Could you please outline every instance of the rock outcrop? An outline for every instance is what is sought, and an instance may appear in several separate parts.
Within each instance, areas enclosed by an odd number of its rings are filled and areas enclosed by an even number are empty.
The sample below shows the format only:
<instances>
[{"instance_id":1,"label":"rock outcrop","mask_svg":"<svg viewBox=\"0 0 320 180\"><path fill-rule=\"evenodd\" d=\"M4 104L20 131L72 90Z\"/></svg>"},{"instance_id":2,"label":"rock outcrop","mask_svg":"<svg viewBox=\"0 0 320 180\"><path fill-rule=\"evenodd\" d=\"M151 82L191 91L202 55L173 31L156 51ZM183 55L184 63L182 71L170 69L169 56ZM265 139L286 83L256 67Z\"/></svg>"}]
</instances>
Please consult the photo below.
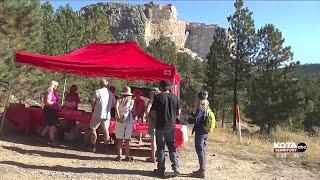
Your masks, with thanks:
<instances>
[{"instance_id":1,"label":"rock outcrop","mask_svg":"<svg viewBox=\"0 0 320 180\"><path fill-rule=\"evenodd\" d=\"M148 19L147 18L145 14L146 7L143 5L133 5L121 3L98 3L105 11L109 16L110 30L112 34L116 39L118 41L125 41L128 37L132 36L136 36L143 37L145 33L145 27ZM81 9L87 13L87 9L90 9L90 5Z\"/></svg>"},{"instance_id":2,"label":"rock outcrop","mask_svg":"<svg viewBox=\"0 0 320 180\"><path fill-rule=\"evenodd\" d=\"M187 23L178 19L178 12L175 6L171 4L162 5L151 3L148 4L134 5L119 3L99 3L99 4L109 16L110 20L111 32L117 41L125 41L129 36L143 37L147 44L153 39L157 39L162 36L170 38L177 46L177 47L182 49L187 48L201 57L205 57L208 53L212 42L214 32L218 25L206 25L202 23ZM90 6L81 9L85 12Z\"/></svg>"},{"instance_id":3,"label":"rock outcrop","mask_svg":"<svg viewBox=\"0 0 320 180\"><path fill-rule=\"evenodd\" d=\"M187 38L186 37L185 47L192 50L192 51L196 53L201 57L206 57L210 50L210 47L213 41L213 37L215 33L215 29L219 26L215 25L206 25L203 23L188 23L186 28L186 32Z\"/></svg>"},{"instance_id":4,"label":"rock outcrop","mask_svg":"<svg viewBox=\"0 0 320 180\"><path fill-rule=\"evenodd\" d=\"M166 5L146 4L146 9L148 21L147 21L145 29L145 40L147 44L151 41L151 40L160 38L160 36L169 37L177 46L181 48L184 47L186 39L185 32L186 26L186 22L180 21L178 20L178 16L177 9L172 4Z\"/></svg>"}]
</instances>

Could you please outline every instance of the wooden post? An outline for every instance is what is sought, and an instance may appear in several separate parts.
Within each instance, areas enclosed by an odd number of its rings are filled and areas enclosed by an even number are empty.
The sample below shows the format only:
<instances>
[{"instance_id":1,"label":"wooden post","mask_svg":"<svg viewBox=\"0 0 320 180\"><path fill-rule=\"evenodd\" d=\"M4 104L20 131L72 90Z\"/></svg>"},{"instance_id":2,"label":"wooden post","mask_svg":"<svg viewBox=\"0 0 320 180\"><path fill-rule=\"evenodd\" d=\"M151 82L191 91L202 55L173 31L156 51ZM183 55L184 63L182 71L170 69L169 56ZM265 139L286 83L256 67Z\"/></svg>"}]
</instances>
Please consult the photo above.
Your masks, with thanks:
<instances>
[{"instance_id":1,"label":"wooden post","mask_svg":"<svg viewBox=\"0 0 320 180\"><path fill-rule=\"evenodd\" d=\"M240 115L240 109L238 104L236 107L236 118L238 127L237 130L239 138L239 143L241 146L242 143L241 130Z\"/></svg>"}]
</instances>

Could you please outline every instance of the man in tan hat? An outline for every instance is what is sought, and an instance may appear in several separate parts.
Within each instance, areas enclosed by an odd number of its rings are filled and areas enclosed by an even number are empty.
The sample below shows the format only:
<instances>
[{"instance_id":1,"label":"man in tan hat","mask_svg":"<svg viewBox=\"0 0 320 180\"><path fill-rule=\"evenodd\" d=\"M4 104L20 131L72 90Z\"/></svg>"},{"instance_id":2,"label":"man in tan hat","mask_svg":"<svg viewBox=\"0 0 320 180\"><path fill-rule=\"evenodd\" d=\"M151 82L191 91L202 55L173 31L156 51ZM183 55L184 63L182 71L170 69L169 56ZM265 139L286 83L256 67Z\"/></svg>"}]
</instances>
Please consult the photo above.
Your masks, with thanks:
<instances>
[{"instance_id":1,"label":"man in tan hat","mask_svg":"<svg viewBox=\"0 0 320 180\"><path fill-rule=\"evenodd\" d=\"M132 162L133 161L133 157L129 155L129 144L131 137L133 129L133 116L132 112L134 104L134 101L132 97L133 95L131 92L131 88L127 86L125 86L116 103L116 123L115 127L116 131L115 133L117 140L117 145L118 153L116 159L117 161L121 161L122 149L123 140L124 140L125 148L125 155L126 155L124 160Z\"/></svg>"},{"instance_id":2,"label":"man in tan hat","mask_svg":"<svg viewBox=\"0 0 320 180\"><path fill-rule=\"evenodd\" d=\"M108 89L108 81L105 79L101 79L100 82L100 86L101 88L95 91L92 97L92 101L91 102L93 109L92 118L89 126L91 131L90 144L89 150L93 152L95 152L95 146L97 138L96 130L100 125L101 123L104 133L104 140L106 144L109 140L109 128L111 116L111 109L115 104L115 97L113 93Z\"/></svg>"}]
</instances>

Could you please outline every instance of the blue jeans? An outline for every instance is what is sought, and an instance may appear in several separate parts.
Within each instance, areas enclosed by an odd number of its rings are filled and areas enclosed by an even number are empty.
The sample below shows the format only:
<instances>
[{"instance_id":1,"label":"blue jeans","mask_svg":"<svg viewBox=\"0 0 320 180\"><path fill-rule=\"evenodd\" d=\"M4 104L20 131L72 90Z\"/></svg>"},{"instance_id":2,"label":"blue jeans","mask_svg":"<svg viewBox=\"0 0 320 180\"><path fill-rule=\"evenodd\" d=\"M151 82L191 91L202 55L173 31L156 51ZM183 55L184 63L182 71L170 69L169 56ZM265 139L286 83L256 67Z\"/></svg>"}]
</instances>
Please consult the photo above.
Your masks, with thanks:
<instances>
[{"instance_id":1,"label":"blue jeans","mask_svg":"<svg viewBox=\"0 0 320 180\"><path fill-rule=\"evenodd\" d=\"M205 167L206 163L204 162L206 161L205 154L206 141L208 137L208 134L198 133L196 131L195 136L195 144L196 154L197 152L200 168L199 170L201 171L205 171Z\"/></svg>"},{"instance_id":2,"label":"blue jeans","mask_svg":"<svg viewBox=\"0 0 320 180\"><path fill-rule=\"evenodd\" d=\"M164 130L156 130L155 136L156 136L157 153L156 151L157 160L158 164L157 163L158 172L165 172L165 154L164 152L165 146L166 144L169 151L170 159L170 160L172 164L171 166L174 171L179 167L179 161L177 155L176 149L174 146L174 129L166 131Z\"/></svg>"}]
</instances>

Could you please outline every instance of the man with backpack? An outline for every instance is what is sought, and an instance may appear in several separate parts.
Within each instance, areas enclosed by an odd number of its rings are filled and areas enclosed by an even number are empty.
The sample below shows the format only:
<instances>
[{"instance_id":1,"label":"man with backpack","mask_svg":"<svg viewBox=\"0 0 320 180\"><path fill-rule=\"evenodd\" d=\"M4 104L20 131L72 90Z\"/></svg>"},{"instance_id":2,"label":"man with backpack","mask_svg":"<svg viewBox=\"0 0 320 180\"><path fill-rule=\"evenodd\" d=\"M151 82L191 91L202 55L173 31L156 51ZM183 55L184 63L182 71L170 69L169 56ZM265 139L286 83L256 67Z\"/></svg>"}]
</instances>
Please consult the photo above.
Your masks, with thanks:
<instances>
[{"instance_id":1,"label":"man with backpack","mask_svg":"<svg viewBox=\"0 0 320 180\"><path fill-rule=\"evenodd\" d=\"M207 99L207 93L203 92L199 92L197 95L196 101L195 106L196 104L196 110L194 116L194 118L192 118L190 123L194 124L193 131L192 129L192 134L195 133L195 146L196 152L198 156L199 164L200 168L192 173L191 172L191 176L201 178L205 178L205 151L206 141L208 138L208 133L212 131L215 125L215 118L213 113L209 106L209 103Z\"/></svg>"}]
</instances>

